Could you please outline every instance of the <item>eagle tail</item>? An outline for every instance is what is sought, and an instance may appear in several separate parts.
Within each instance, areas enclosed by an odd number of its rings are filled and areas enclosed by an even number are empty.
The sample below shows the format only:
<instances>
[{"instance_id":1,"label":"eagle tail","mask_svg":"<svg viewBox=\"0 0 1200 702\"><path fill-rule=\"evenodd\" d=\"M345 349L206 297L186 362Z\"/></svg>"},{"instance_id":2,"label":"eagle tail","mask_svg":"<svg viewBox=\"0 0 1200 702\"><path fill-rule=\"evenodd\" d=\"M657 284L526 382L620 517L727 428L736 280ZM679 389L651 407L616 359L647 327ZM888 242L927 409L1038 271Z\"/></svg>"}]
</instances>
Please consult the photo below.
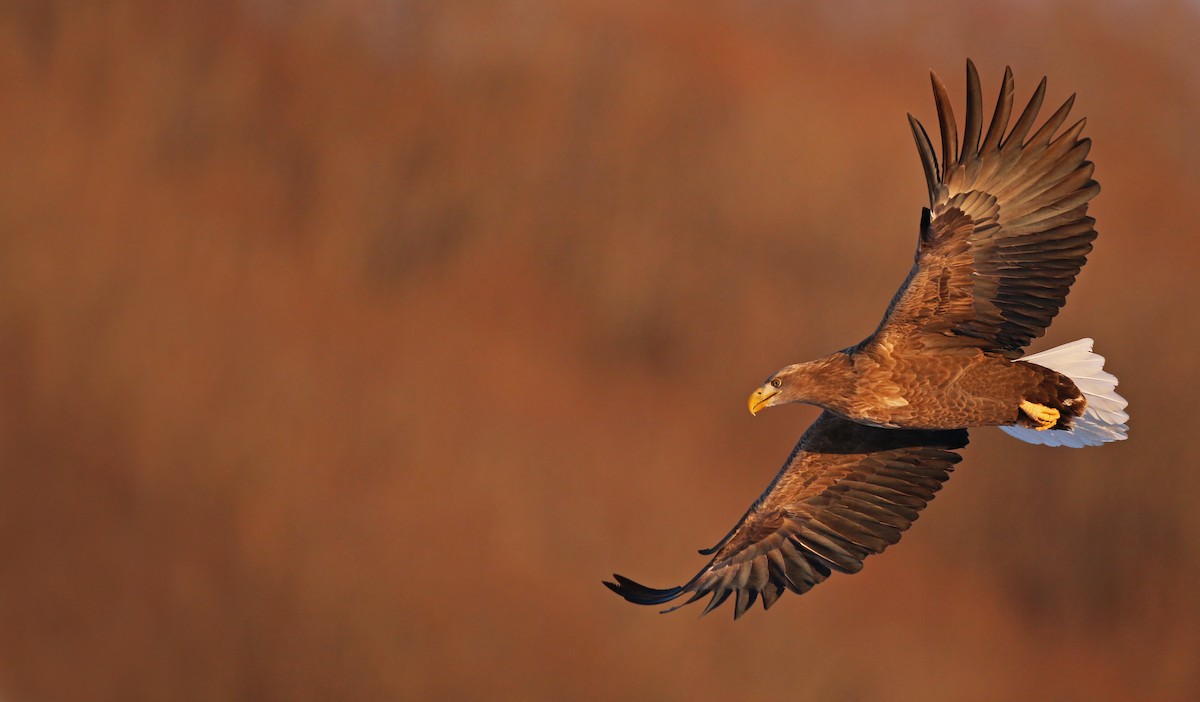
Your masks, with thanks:
<instances>
[{"instance_id":1,"label":"eagle tail","mask_svg":"<svg viewBox=\"0 0 1200 702\"><path fill-rule=\"evenodd\" d=\"M1050 369L1069 377L1082 392L1088 403L1083 415L1075 418L1070 429L1043 431L1021 426L1000 426L1002 431L1020 440L1034 444L1075 447L1096 446L1108 442L1127 439L1127 401L1115 391L1118 381L1115 376L1103 370L1104 357L1092 352L1093 339L1083 338L1021 359Z\"/></svg>"}]
</instances>

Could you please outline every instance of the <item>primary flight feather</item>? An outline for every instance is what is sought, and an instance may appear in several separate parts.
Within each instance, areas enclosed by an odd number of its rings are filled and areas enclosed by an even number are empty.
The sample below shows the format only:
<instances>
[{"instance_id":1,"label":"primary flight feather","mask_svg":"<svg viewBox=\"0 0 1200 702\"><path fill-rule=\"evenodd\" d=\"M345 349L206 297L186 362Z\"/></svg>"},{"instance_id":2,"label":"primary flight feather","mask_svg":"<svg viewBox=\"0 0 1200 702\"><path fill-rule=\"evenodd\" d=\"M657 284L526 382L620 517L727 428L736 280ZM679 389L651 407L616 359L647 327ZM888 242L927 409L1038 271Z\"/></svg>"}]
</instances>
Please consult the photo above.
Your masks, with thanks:
<instances>
[{"instance_id":1,"label":"primary flight feather","mask_svg":"<svg viewBox=\"0 0 1200 702\"><path fill-rule=\"evenodd\" d=\"M767 609L787 590L802 594L834 571L857 573L866 557L896 542L947 479L967 441L967 427L997 426L1022 441L1058 446L1091 446L1126 438L1126 404L1088 338L1022 358L1024 348L1043 333L1061 307L1097 236L1086 203L1098 193L1082 119L1060 132L1074 101L1073 95L1032 134L1047 86L1044 78L1012 126L1014 86L1011 70L1006 69L994 113L984 134L982 94L975 66L968 60L966 117L961 145L947 90L935 73L932 78L941 142L941 161L921 123L909 115L929 194L929 207L922 210L915 263L874 333L859 344L814 361L791 365L776 372L749 397L750 412L793 401L817 405L825 410L804 434L772 483L722 542L702 553L713 559L685 585L666 589L648 588L620 575L605 585L632 603L658 606L688 596L672 609L708 596L705 613L733 597L735 619L760 598Z\"/></svg>"}]
</instances>

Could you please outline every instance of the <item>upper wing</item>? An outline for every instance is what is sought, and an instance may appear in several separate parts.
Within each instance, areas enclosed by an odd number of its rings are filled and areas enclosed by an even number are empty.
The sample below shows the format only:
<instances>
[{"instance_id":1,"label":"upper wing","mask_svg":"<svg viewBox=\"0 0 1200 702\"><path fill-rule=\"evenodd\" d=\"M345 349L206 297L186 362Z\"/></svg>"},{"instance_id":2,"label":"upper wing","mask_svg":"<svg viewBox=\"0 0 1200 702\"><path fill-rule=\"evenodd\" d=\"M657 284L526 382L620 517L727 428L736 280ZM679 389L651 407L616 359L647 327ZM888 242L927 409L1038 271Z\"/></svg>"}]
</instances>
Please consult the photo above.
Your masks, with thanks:
<instances>
[{"instance_id":1,"label":"upper wing","mask_svg":"<svg viewBox=\"0 0 1200 702\"><path fill-rule=\"evenodd\" d=\"M802 437L778 475L730 533L716 546L700 553L715 554L710 562L685 585L662 590L649 588L619 575L604 584L630 602L648 605L665 604L687 593L693 593L684 605L712 593L704 614L736 594L734 618L739 618L760 594L765 608L770 608L786 588L802 594L836 570L851 573L859 571L865 558L897 542L962 458L952 450L967 445L967 430L901 430L867 427L825 410Z\"/></svg>"},{"instance_id":2,"label":"upper wing","mask_svg":"<svg viewBox=\"0 0 1200 702\"><path fill-rule=\"evenodd\" d=\"M1011 70L1007 68L992 122L982 139L981 91L975 66L968 60L965 132L960 150L957 127L945 86L935 74L932 79L942 142L941 168L925 129L912 115L908 115L924 169L931 205L924 211L915 265L890 306L878 333L886 337L917 335L925 345L970 345L988 349L1016 358L1031 340L1041 336L1062 305L1092 246L1094 219L1086 215L1087 202L1100 191L1092 177L1094 165L1086 160L1091 140L1078 138L1086 121L1082 119L1056 137L1074 101L1073 95L1027 140L1042 103L1046 84L1044 77L1029 103L1009 132L1014 86Z\"/></svg>"}]
</instances>

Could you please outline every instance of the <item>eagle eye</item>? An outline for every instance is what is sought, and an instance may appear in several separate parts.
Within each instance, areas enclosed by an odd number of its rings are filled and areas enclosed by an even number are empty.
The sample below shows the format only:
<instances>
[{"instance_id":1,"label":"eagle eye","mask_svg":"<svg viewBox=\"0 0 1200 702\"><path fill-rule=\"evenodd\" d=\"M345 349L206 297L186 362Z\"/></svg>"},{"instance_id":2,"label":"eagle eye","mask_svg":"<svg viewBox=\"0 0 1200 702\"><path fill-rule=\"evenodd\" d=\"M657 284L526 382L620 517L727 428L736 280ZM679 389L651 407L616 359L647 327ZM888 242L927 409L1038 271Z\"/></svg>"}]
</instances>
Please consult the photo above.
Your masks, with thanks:
<instances>
[{"instance_id":1,"label":"eagle eye","mask_svg":"<svg viewBox=\"0 0 1200 702\"><path fill-rule=\"evenodd\" d=\"M781 379L777 378L773 378L770 383L773 387L777 388L781 387L782 383Z\"/></svg>"}]
</instances>

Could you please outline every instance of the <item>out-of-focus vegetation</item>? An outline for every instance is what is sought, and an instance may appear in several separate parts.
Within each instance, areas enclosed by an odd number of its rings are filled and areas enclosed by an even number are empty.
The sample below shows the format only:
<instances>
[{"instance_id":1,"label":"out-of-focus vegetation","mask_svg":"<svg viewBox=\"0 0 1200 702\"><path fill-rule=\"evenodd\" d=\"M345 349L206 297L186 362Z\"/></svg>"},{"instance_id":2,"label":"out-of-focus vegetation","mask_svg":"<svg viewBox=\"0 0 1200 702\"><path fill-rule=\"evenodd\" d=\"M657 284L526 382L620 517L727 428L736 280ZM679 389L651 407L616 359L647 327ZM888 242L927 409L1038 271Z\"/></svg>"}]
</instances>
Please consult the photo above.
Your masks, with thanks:
<instances>
[{"instance_id":1,"label":"out-of-focus vegetation","mask_svg":"<svg viewBox=\"0 0 1200 702\"><path fill-rule=\"evenodd\" d=\"M114 2L19 2L0 5L0 610L0 690L12 700L251 699L1196 699L1200 694L1200 453L1191 428L1199 382L1194 198L1200 190L1200 15L1193 4L880 3L404 2ZM911 260L924 185L903 113L934 120L926 70L938 69L961 105L964 58L978 62L991 103L1005 62L1014 65L1020 101L1049 73L1051 103L1077 90L1103 191L1092 207L1101 235L1067 307L1038 348L1093 335L1132 404L1131 441L1099 450L1048 450L978 430L955 477L905 540L854 577L841 577L734 625L725 617L661 616L619 601L598 584L613 568L663 586L686 578L772 476L814 411L787 407L750 420L742 399L771 370L855 342L871 330Z\"/></svg>"}]
</instances>

